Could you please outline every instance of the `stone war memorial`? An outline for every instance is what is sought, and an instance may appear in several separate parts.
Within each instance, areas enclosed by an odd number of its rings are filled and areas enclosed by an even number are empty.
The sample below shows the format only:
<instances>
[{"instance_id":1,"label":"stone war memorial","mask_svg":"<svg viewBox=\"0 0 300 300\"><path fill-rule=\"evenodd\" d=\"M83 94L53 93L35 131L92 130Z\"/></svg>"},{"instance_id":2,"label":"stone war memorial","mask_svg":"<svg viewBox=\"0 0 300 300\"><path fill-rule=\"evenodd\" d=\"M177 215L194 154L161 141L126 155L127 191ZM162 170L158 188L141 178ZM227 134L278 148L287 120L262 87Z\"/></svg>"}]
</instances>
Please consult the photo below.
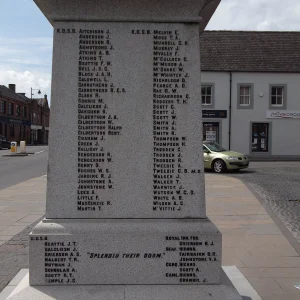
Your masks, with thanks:
<instances>
[{"instance_id":1,"label":"stone war memorial","mask_svg":"<svg viewBox=\"0 0 300 300\"><path fill-rule=\"evenodd\" d=\"M29 268L29 285L18 286L8 299L165 300L242 300L222 269L221 264L222 236L216 227L206 216L204 175L203 170L201 95L199 38L221 0L33 0L54 28L51 117L46 216L30 233Z\"/></svg>"}]
</instances>

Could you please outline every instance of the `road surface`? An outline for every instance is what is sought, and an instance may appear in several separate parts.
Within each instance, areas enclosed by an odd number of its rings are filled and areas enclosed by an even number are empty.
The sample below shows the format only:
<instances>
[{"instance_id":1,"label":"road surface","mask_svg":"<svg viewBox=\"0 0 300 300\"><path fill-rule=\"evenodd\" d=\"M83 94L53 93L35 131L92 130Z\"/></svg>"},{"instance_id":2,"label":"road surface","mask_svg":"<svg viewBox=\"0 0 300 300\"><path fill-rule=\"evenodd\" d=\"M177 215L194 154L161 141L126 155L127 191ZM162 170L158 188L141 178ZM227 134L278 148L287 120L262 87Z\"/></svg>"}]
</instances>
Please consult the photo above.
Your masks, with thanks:
<instances>
[{"instance_id":1,"label":"road surface","mask_svg":"<svg viewBox=\"0 0 300 300\"><path fill-rule=\"evenodd\" d=\"M15 157L8 157L2 156L10 153L10 150L0 150L0 190L4 189L30 179L44 175L46 175L47 171L48 155L48 146L30 146L25 149L29 152L35 152L34 155Z\"/></svg>"}]
</instances>

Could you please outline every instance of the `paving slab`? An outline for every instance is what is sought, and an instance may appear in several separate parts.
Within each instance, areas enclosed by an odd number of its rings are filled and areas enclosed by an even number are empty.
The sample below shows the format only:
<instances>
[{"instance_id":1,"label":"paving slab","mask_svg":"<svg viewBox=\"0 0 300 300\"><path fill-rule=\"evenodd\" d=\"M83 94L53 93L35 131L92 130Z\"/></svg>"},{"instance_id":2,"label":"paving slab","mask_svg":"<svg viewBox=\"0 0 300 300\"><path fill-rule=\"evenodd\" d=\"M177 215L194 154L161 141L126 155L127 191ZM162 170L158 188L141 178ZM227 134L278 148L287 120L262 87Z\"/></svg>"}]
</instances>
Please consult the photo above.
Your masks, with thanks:
<instances>
[{"instance_id":1,"label":"paving slab","mask_svg":"<svg viewBox=\"0 0 300 300\"><path fill-rule=\"evenodd\" d=\"M207 207L208 215L214 223L223 234L223 247L222 264L227 265L232 264L236 265L258 293L262 300L281 300L285 299L292 300L300 300L300 289L295 288L295 284L300 281L300 258L298 252L291 245L289 241L282 232L286 232L283 227L277 225L281 223L278 219L274 220L274 215L270 215L247 187L239 180L235 178L227 176L222 176L215 174L206 174L206 185Z\"/></svg>"},{"instance_id":2,"label":"paving slab","mask_svg":"<svg viewBox=\"0 0 300 300\"><path fill-rule=\"evenodd\" d=\"M17 234L21 232L29 225L41 217L45 211L45 201L46 185L47 179L44 177L38 177L5 189L0 190L0 205L1 209L0 222L0 246L4 241L8 241Z\"/></svg>"}]
</instances>

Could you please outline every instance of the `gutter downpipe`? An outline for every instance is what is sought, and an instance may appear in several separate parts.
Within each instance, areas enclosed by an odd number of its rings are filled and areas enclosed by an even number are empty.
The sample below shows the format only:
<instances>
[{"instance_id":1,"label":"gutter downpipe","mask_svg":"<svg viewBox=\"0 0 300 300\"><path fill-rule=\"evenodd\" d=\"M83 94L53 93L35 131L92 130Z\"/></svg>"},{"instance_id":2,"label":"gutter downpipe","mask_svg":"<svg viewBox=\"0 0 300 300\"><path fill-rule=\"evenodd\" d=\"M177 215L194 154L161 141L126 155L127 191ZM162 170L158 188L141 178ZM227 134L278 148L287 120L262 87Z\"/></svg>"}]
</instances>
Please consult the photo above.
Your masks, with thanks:
<instances>
[{"instance_id":1,"label":"gutter downpipe","mask_svg":"<svg viewBox=\"0 0 300 300\"><path fill-rule=\"evenodd\" d=\"M231 150L231 135L232 119L232 73L231 71L229 72L230 76L230 90L229 107L229 133L228 131L229 139L229 150Z\"/></svg>"}]
</instances>

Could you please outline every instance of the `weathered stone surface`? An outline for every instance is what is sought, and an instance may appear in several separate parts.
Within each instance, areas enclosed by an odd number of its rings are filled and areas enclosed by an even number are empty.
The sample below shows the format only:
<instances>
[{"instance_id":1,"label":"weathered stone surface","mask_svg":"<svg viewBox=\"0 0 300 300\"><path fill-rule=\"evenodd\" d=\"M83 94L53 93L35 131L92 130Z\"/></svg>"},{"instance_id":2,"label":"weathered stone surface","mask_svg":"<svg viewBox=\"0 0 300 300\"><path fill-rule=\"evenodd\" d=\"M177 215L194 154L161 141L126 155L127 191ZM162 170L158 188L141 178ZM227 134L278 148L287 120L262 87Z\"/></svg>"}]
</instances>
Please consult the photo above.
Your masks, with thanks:
<instances>
[{"instance_id":1,"label":"weathered stone surface","mask_svg":"<svg viewBox=\"0 0 300 300\"><path fill-rule=\"evenodd\" d=\"M62 220L54 220L44 221L38 224L30 235L30 285L92 284L162 284L187 285L219 284L221 267L221 235L215 226L208 220L78 220L74 221Z\"/></svg>"},{"instance_id":2,"label":"weathered stone surface","mask_svg":"<svg viewBox=\"0 0 300 300\"><path fill-rule=\"evenodd\" d=\"M46 218L206 218L205 209L201 122L199 33L198 24L111 23L78 23L56 22L54 39L53 86L51 106L52 110L50 140L47 201Z\"/></svg>"},{"instance_id":3,"label":"weathered stone surface","mask_svg":"<svg viewBox=\"0 0 300 300\"><path fill-rule=\"evenodd\" d=\"M120 22L124 21L147 22L193 22L200 23L200 29L203 31L221 0L185 0L185 2L178 0L167 1L165 0L103 0L34 0L51 24L53 25L58 21L102 21L113 21Z\"/></svg>"},{"instance_id":4,"label":"weathered stone surface","mask_svg":"<svg viewBox=\"0 0 300 300\"><path fill-rule=\"evenodd\" d=\"M236 291L234 287L224 272L222 270L222 279L220 285L189 286L179 285L181 286L167 285L128 285L118 286L107 285L97 286L93 285L75 286L39 286L35 287L29 286L28 274L17 287L8 299L11 300L33 300L31 299L42 300L59 299L68 300L79 299L102 300L124 300L128 299L133 300L187 300L242 300L242 298Z\"/></svg>"}]
</instances>

